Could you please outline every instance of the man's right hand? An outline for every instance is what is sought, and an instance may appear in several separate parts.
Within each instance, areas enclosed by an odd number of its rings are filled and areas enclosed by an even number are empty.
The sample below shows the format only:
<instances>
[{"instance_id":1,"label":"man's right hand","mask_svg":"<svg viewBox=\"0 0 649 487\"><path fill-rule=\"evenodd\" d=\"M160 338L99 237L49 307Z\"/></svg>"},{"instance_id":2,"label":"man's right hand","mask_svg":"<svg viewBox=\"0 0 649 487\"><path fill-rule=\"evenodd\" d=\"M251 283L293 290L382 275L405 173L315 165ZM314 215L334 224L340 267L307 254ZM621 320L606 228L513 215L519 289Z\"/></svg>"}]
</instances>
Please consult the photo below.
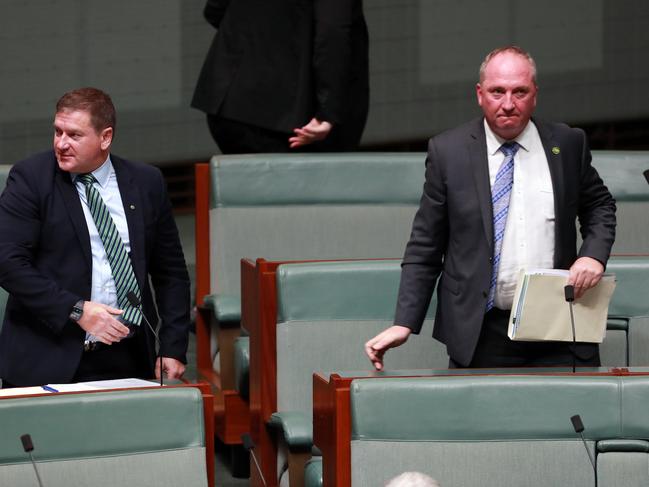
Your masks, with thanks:
<instances>
[{"instance_id":1,"label":"man's right hand","mask_svg":"<svg viewBox=\"0 0 649 487\"><path fill-rule=\"evenodd\" d=\"M406 342L412 330L406 326L395 325L388 328L370 340L365 345L365 352L377 371L383 370L383 356L388 349L396 347Z\"/></svg>"},{"instance_id":2,"label":"man's right hand","mask_svg":"<svg viewBox=\"0 0 649 487\"><path fill-rule=\"evenodd\" d=\"M103 304L89 301L85 301L81 318L78 322L79 326L85 331L96 337L98 341L109 345L118 342L129 334L129 328L118 321L117 318L123 311Z\"/></svg>"}]
</instances>

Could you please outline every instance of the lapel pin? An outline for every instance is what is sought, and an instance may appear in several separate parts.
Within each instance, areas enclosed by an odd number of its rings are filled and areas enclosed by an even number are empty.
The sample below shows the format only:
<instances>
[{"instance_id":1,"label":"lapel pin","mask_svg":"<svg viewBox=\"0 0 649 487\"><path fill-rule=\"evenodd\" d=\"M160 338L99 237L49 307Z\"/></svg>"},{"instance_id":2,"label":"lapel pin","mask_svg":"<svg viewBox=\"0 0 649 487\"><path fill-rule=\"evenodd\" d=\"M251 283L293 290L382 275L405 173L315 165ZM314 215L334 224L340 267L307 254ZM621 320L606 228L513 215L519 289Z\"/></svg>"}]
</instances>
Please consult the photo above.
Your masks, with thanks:
<instances>
[{"instance_id":1,"label":"lapel pin","mask_svg":"<svg viewBox=\"0 0 649 487\"><path fill-rule=\"evenodd\" d=\"M135 208L135 205L131 204L130 207L131 210L135 210L136 206Z\"/></svg>"},{"instance_id":2,"label":"lapel pin","mask_svg":"<svg viewBox=\"0 0 649 487\"><path fill-rule=\"evenodd\" d=\"M553 154L558 155L560 152L560 148L556 146L553 146L551 150Z\"/></svg>"}]
</instances>

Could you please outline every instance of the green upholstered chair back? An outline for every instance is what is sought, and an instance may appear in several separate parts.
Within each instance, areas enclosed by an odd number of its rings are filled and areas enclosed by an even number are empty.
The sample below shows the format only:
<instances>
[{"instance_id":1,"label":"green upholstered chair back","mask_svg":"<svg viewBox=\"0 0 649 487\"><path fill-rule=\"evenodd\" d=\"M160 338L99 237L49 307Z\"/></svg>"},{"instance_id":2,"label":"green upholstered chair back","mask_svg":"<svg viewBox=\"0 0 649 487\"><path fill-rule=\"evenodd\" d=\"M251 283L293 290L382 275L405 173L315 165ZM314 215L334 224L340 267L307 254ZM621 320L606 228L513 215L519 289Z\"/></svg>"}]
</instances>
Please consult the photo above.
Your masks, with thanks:
<instances>
[{"instance_id":1,"label":"green upholstered chair back","mask_svg":"<svg viewBox=\"0 0 649 487\"><path fill-rule=\"evenodd\" d=\"M207 486L202 395L196 388L164 388L81 394L51 395L27 398L4 398L0 403L0 486L35 486L34 473L28 457L21 448L20 436L29 432L35 445L34 455L45 486L54 487L78 485L109 486Z\"/></svg>"},{"instance_id":2,"label":"green upholstered chair back","mask_svg":"<svg viewBox=\"0 0 649 487\"><path fill-rule=\"evenodd\" d=\"M649 285L649 256L612 256L607 265L607 272L616 274L617 286L609 307L609 321L606 337L600 349L601 360L603 366L649 365L649 301L646 296Z\"/></svg>"},{"instance_id":3,"label":"green upholstered chair back","mask_svg":"<svg viewBox=\"0 0 649 487\"><path fill-rule=\"evenodd\" d=\"M210 162L211 194L210 218L211 252L211 293L240 295L239 261L242 257L282 260L365 258L398 258L402 256L424 182L424 156L420 153L346 153L321 155L276 154L268 155L214 156Z\"/></svg>"},{"instance_id":4,"label":"green upholstered chair back","mask_svg":"<svg viewBox=\"0 0 649 487\"><path fill-rule=\"evenodd\" d=\"M277 405L279 411L301 411L312 417L312 372L326 372L338 370L360 370L365 375L372 367L364 352L364 343L382 330L391 325L393 320L400 275L400 260L385 260L381 261L354 261L280 265L276 277L278 306L277 329ZM389 369L439 369L448 367L448 359L444 346L432 338L432 318L437 302L433 297L428 318L420 334L411 336L406 344L385 354L385 366Z\"/></svg>"},{"instance_id":5,"label":"green upholstered chair back","mask_svg":"<svg viewBox=\"0 0 649 487\"><path fill-rule=\"evenodd\" d=\"M594 486L594 475L586 453L570 422L571 415L580 414L586 428L584 433L589 449L594 450L596 442L613 439L645 441L649 436L649 410L646 405L649 389L649 377L583 377L569 376L532 376L444 377L355 380L350 391L352 431L352 485L383 485L387 479L407 470L419 470L437 478L444 487L503 487L548 485ZM637 482L648 478L646 469ZM642 485L624 482L618 485Z\"/></svg>"},{"instance_id":6,"label":"green upholstered chair back","mask_svg":"<svg viewBox=\"0 0 649 487\"><path fill-rule=\"evenodd\" d=\"M211 193L210 197L211 267L211 293L239 295L239 262L242 257L263 257L269 260L364 258L396 258L401 256L410 231L410 226L419 201L424 179L425 153L344 153L320 155L293 154L216 156L210 162ZM618 202L618 234L614 249L615 253L643 253L649 251L649 233L644 230L649 225L649 188L641 173L649 167L649 151L593 151L593 163Z\"/></svg>"},{"instance_id":7,"label":"green upholstered chair back","mask_svg":"<svg viewBox=\"0 0 649 487\"><path fill-rule=\"evenodd\" d=\"M613 249L614 253L649 253L649 234L646 230L649 226L649 186L642 173L649 168L649 151L592 151L593 165L598 171L603 180L617 201L617 232L616 239Z\"/></svg>"},{"instance_id":8,"label":"green upholstered chair back","mask_svg":"<svg viewBox=\"0 0 649 487\"><path fill-rule=\"evenodd\" d=\"M6 185L6 181L9 173L12 167L12 165L2 164L0 164L0 193L3 191Z\"/></svg>"}]
</instances>

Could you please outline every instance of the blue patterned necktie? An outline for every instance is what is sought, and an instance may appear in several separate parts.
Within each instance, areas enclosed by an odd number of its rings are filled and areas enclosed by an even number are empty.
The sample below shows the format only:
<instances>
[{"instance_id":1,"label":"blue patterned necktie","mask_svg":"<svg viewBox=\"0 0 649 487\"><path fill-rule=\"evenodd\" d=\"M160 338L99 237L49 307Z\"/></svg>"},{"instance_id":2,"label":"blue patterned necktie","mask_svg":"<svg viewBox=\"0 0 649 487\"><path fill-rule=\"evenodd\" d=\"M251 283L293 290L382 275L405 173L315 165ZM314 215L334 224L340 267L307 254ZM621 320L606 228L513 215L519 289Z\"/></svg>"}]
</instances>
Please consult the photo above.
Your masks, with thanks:
<instances>
[{"instance_id":1,"label":"blue patterned necktie","mask_svg":"<svg viewBox=\"0 0 649 487\"><path fill-rule=\"evenodd\" d=\"M513 187L514 161L514 157L520 146L517 142L507 142L502 145L499 150L505 154L505 158L502 163L498 171L491 191L492 195L494 242L494 249L492 275L488 297L486 311L492 309L494 305L497 278L501 255L502 244L505 232L510 200L512 185Z\"/></svg>"},{"instance_id":2,"label":"blue patterned necktie","mask_svg":"<svg viewBox=\"0 0 649 487\"><path fill-rule=\"evenodd\" d=\"M131 305L127 297L131 291L141 300L141 293L133 270L132 263L113 220L101 196L93 184L96 180L92 174L81 174L76 178L84 184L85 188L88 206L92 215L109 261L117 292L118 307L124 311L121 316L124 322L137 325L141 323L142 316L139 309Z\"/></svg>"}]
</instances>

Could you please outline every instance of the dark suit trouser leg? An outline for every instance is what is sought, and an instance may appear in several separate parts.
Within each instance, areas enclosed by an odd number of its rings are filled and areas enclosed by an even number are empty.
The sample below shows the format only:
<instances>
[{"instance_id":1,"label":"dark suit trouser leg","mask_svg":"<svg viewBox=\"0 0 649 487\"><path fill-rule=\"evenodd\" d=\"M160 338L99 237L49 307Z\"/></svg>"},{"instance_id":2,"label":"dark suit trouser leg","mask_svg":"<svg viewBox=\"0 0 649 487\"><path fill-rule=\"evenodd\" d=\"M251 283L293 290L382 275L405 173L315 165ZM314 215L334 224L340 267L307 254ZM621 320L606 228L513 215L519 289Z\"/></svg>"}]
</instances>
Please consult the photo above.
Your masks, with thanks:
<instances>
[{"instance_id":1,"label":"dark suit trouser leg","mask_svg":"<svg viewBox=\"0 0 649 487\"><path fill-rule=\"evenodd\" d=\"M286 134L223 118L212 114L207 115L208 126L213 138L218 145L223 154L264 153L272 153L291 152L288 140L291 134Z\"/></svg>"},{"instance_id":2,"label":"dark suit trouser leg","mask_svg":"<svg viewBox=\"0 0 649 487\"><path fill-rule=\"evenodd\" d=\"M555 366L572 367L574 358L575 365L579 367L600 367L599 347L595 344L577 342L576 346L569 342L526 342L510 340L507 335L509 316L510 312L494 308L485 315L479 340L469 367L474 368L525 367L551 367ZM452 360L451 366L455 365Z\"/></svg>"},{"instance_id":3,"label":"dark suit trouser leg","mask_svg":"<svg viewBox=\"0 0 649 487\"><path fill-rule=\"evenodd\" d=\"M71 382L80 382L128 378L139 378L150 379L146 364L146 355L135 337L107 346L103 346L95 351L83 352L81 361Z\"/></svg>"}]
</instances>

